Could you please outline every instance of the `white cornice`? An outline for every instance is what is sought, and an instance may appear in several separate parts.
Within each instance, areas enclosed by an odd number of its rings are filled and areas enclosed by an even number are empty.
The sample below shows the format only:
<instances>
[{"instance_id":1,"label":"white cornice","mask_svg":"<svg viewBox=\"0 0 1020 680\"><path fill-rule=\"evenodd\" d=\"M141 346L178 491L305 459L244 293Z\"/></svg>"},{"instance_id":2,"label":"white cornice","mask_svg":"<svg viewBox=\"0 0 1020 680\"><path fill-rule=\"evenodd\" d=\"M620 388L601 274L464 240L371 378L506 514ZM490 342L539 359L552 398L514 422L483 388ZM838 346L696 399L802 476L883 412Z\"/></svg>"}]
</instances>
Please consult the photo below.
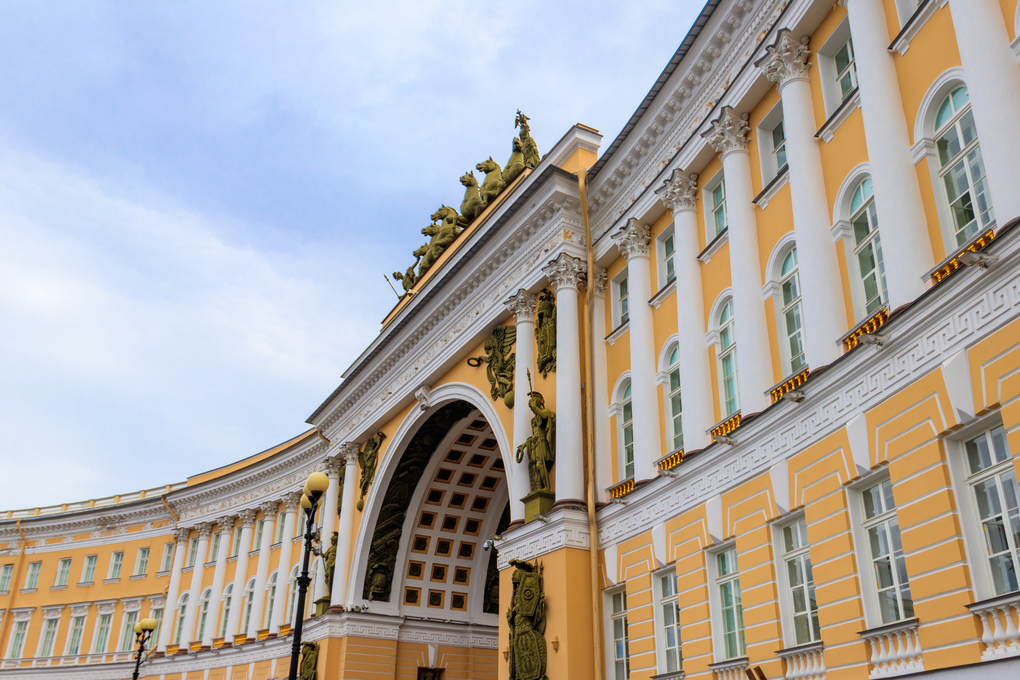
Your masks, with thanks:
<instances>
[{"instance_id":1,"label":"white cornice","mask_svg":"<svg viewBox=\"0 0 1020 680\"><path fill-rule=\"evenodd\" d=\"M590 545L590 530L586 512L562 508L548 514L546 522L532 521L504 535L503 539L497 543L496 548L498 555L497 563L500 570L508 568L510 559L531 560L563 548L574 548L587 550Z\"/></svg>"}]
</instances>

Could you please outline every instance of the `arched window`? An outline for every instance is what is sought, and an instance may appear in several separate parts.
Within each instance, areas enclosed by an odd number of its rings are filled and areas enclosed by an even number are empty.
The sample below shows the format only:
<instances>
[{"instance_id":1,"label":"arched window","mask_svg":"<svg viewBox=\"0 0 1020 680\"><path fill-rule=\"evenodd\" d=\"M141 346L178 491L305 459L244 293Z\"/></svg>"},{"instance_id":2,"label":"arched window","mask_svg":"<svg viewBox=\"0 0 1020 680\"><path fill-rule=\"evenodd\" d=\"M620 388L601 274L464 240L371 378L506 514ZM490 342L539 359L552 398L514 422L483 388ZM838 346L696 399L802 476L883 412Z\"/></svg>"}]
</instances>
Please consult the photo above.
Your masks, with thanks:
<instances>
[{"instance_id":1,"label":"arched window","mask_svg":"<svg viewBox=\"0 0 1020 680\"><path fill-rule=\"evenodd\" d=\"M935 141L938 157L940 179L945 191L951 217L951 224L957 246L961 246L976 236L981 230L989 227L994 218L977 132L970 106L967 87L960 85L944 98L935 117Z\"/></svg>"},{"instance_id":2,"label":"arched window","mask_svg":"<svg viewBox=\"0 0 1020 680\"><path fill-rule=\"evenodd\" d=\"M250 624L250 618L253 604L255 584L255 579L252 577L246 585L244 596L244 610L243 631L247 631Z\"/></svg>"},{"instance_id":3,"label":"arched window","mask_svg":"<svg viewBox=\"0 0 1020 680\"><path fill-rule=\"evenodd\" d=\"M789 374L797 373L805 366L803 322L797 253L795 246L786 254L779 273L781 330L785 333L785 341L784 345L787 350L786 360Z\"/></svg>"},{"instance_id":4,"label":"arched window","mask_svg":"<svg viewBox=\"0 0 1020 680\"><path fill-rule=\"evenodd\" d=\"M179 598L177 610L177 622L174 640L175 644L181 644L182 637L188 601L189 593L183 593Z\"/></svg>"},{"instance_id":5,"label":"arched window","mask_svg":"<svg viewBox=\"0 0 1020 680\"><path fill-rule=\"evenodd\" d=\"M201 595L199 603L199 624L196 639L200 640L204 639L205 631L209 610L211 594L211 589L207 588Z\"/></svg>"},{"instance_id":6,"label":"arched window","mask_svg":"<svg viewBox=\"0 0 1020 680\"><path fill-rule=\"evenodd\" d=\"M633 424L633 417L631 385L628 383L623 395L622 414L622 437L624 456L624 478L627 479L633 477L635 468L634 461Z\"/></svg>"},{"instance_id":7,"label":"arched window","mask_svg":"<svg viewBox=\"0 0 1020 680\"><path fill-rule=\"evenodd\" d=\"M739 410L739 397L737 381L736 347L734 333L734 322L732 301L727 301L720 311L718 319L718 362L720 386L720 395L724 417L728 418Z\"/></svg>"},{"instance_id":8,"label":"arched window","mask_svg":"<svg viewBox=\"0 0 1020 680\"><path fill-rule=\"evenodd\" d=\"M671 452L683 448L682 409L679 363L679 350L678 345L673 347L669 355L666 370L668 374L666 386L664 390L665 402L664 406L669 429L668 434L671 445Z\"/></svg>"},{"instance_id":9,"label":"arched window","mask_svg":"<svg viewBox=\"0 0 1020 680\"><path fill-rule=\"evenodd\" d=\"M870 316L887 302L888 298L882 251L878 228L878 220L872 188L872 181L870 177L864 177L853 192L850 204L850 218L854 242L854 259L856 263L863 296L865 316Z\"/></svg>"},{"instance_id":10,"label":"arched window","mask_svg":"<svg viewBox=\"0 0 1020 680\"><path fill-rule=\"evenodd\" d=\"M297 578L299 569L299 565L295 565L290 575L289 583L288 608L287 621L295 624L295 615L297 595L297 586L298 588ZM314 578L312 582L314 585Z\"/></svg>"},{"instance_id":11,"label":"arched window","mask_svg":"<svg viewBox=\"0 0 1020 680\"><path fill-rule=\"evenodd\" d=\"M267 602L265 610L265 619L263 628L269 628L272 619L273 608L275 603L275 592L277 580L277 572L274 572L271 576L266 587L266 594Z\"/></svg>"},{"instance_id":12,"label":"arched window","mask_svg":"<svg viewBox=\"0 0 1020 680\"><path fill-rule=\"evenodd\" d=\"M223 605L222 603L221 623L219 635L221 637L225 636L229 618L231 606L233 589L233 585L231 582L225 589L222 598Z\"/></svg>"}]
</instances>

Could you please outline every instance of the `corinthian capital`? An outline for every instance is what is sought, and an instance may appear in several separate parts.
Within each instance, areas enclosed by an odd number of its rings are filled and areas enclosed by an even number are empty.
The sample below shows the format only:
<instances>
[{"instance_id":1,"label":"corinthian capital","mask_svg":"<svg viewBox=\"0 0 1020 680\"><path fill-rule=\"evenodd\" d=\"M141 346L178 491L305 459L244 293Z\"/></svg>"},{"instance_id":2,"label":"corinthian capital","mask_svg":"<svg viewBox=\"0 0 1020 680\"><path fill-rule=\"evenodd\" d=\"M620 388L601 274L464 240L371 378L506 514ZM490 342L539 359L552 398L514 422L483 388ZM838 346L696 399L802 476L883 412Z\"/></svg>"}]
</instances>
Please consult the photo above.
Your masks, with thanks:
<instances>
[{"instance_id":1,"label":"corinthian capital","mask_svg":"<svg viewBox=\"0 0 1020 680\"><path fill-rule=\"evenodd\" d=\"M360 445L356 442L346 442L341 444L339 456L343 458L346 464L357 464L358 460L358 455L360 451Z\"/></svg>"},{"instance_id":2,"label":"corinthian capital","mask_svg":"<svg viewBox=\"0 0 1020 680\"><path fill-rule=\"evenodd\" d=\"M607 278L607 269L595 266L595 269L593 279L593 293L594 297L600 298L604 299L606 294Z\"/></svg>"},{"instance_id":3,"label":"corinthian capital","mask_svg":"<svg viewBox=\"0 0 1020 680\"><path fill-rule=\"evenodd\" d=\"M324 470L328 476L332 477L339 476L344 466L345 462L342 456L338 455L334 455L326 458L324 462Z\"/></svg>"},{"instance_id":4,"label":"corinthian capital","mask_svg":"<svg viewBox=\"0 0 1020 680\"><path fill-rule=\"evenodd\" d=\"M806 80L811 65L807 60L811 52L807 48L809 37L805 36L798 40L794 39L791 30L785 28L780 30L774 44L766 46L766 54L754 64L761 68L768 79L777 83L782 87L789 82L796 80Z\"/></svg>"},{"instance_id":5,"label":"corinthian capital","mask_svg":"<svg viewBox=\"0 0 1020 680\"><path fill-rule=\"evenodd\" d=\"M293 491L295 492L290 492L284 495L283 501L286 512L295 512L299 505L303 493L299 491Z\"/></svg>"},{"instance_id":6,"label":"corinthian capital","mask_svg":"<svg viewBox=\"0 0 1020 680\"><path fill-rule=\"evenodd\" d=\"M273 518L277 515L279 502L277 499L272 501L266 501L260 504L260 508L264 514L264 519L269 520Z\"/></svg>"},{"instance_id":7,"label":"corinthian capital","mask_svg":"<svg viewBox=\"0 0 1020 680\"><path fill-rule=\"evenodd\" d=\"M242 527L247 528L251 528L255 523L257 515L257 508L248 508L240 511L239 516L242 522Z\"/></svg>"},{"instance_id":8,"label":"corinthian capital","mask_svg":"<svg viewBox=\"0 0 1020 680\"><path fill-rule=\"evenodd\" d=\"M656 192L662 202L674 215L683 211L692 211L696 208L697 192L697 173L687 174L678 167Z\"/></svg>"},{"instance_id":9,"label":"corinthian capital","mask_svg":"<svg viewBox=\"0 0 1020 680\"><path fill-rule=\"evenodd\" d=\"M541 269L558 288L570 288L577 290L586 279L586 266L585 261L562 252L557 258Z\"/></svg>"},{"instance_id":10,"label":"corinthian capital","mask_svg":"<svg viewBox=\"0 0 1020 680\"><path fill-rule=\"evenodd\" d=\"M209 522L199 523L195 528L197 529L200 540L204 538L208 539L211 533L212 533L213 523Z\"/></svg>"},{"instance_id":11,"label":"corinthian capital","mask_svg":"<svg viewBox=\"0 0 1020 680\"><path fill-rule=\"evenodd\" d=\"M536 296L523 289L519 289L516 293L503 303L515 317L517 323L534 321Z\"/></svg>"},{"instance_id":12,"label":"corinthian capital","mask_svg":"<svg viewBox=\"0 0 1020 680\"><path fill-rule=\"evenodd\" d=\"M185 543L189 538L191 533L192 527L179 527L173 532L176 543Z\"/></svg>"},{"instance_id":13,"label":"corinthian capital","mask_svg":"<svg viewBox=\"0 0 1020 680\"><path fill-rule=\"evenodd\" d=\"M732 107L727 105L722 107L719 117L711 123L711 129L703 133L702 137L707 139L717 152L724 156L735 151L747 151L749 140L748 136L749 132L749 114L738 115Z\"/></svg>"},{"instance_id":14,"label":"corinthian capital","mask_svg":"<svg viewBox=\"0 0 1020 680\"><path fill-rule=\"evenodd\" d=\"M630 218L625 226L611 237L627 260L635 257L644 258L648 257L650 244L650 228L635 218Z\"/></svg>"}]
</instances>

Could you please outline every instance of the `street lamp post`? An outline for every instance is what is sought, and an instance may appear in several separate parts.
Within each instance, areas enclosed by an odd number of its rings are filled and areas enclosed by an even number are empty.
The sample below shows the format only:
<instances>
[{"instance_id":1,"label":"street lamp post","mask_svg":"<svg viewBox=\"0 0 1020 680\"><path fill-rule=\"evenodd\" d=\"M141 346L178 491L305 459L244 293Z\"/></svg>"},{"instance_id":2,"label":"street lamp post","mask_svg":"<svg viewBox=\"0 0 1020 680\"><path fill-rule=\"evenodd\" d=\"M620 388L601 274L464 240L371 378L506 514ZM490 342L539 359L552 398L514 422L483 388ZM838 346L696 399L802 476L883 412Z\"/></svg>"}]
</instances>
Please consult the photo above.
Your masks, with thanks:
<instances>
[{"instance_id":1,"label":"street lamp post","mask_svg":"<svg viewBox=\"0 0 1020 680\"><path fill-rule=\"evenodd\" d=\"M136 641L138 648L135 669L133 675L133 680L138 680L141 662L143 658L146 644L149 640L153 632L158 626L158 621L151 618L146 618L134 625L133 630L136 636Z\"/></svg>"},{"instance_id":2,"label":"street lamp post","mask_svg":"<svg viewBox=\"0 0 1020 680\"><path fill-rule=\"evenodd\" d=\"M298 674L305 603L310 578L308 573L310 557L313 549L313 542L315 538L314 523L315 514L319 501L329 486L328 476L320 472L314 472L309 476L304 489L304 494L301 500L301 506L306 512L303 561L302 570L297 579L298 587L294 628L294 635L289 675L289 680L297 680Z\"/></svg>"}]
</instances>

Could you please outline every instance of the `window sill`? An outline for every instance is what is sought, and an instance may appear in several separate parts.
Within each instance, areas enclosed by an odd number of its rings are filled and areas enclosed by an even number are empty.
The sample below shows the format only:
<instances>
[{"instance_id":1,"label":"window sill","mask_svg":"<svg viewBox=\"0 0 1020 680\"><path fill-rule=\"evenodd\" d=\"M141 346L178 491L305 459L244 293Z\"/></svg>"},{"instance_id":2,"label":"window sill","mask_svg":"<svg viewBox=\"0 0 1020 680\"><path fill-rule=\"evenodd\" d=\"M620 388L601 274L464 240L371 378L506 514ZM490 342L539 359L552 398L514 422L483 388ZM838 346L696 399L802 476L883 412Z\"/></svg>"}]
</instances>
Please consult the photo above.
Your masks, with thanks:
<instances>
[{"instance_id":1,"label":"window sill","mask_svg":"<svg viewBox=\"0 0 1020 680\"><path fill-rule=\"evenodd\" d=\"M760 208L764 210L767 206L769 201L777 194L779 190L789 182L789 166L785 165L772 179L752 202Z\"/></svg>"},{"instance_id":2,"label":"window sill","mask_svg":"<svg viewBox=\"0 0 1020 680\"><path fill-rule=\"evenodd\" d=\"M279 549L282 545L282 541L272 544L270 547L271 550L275 550Z\"/></svg>"},{"instance_id":3,"label":"window sill","mask_svg":"<svg viewBox=\"0 0 1020 680\"><path fill-rule=\"evenodd\" d=\"M155 575L158 579L159 578L171 575L169 570L166 571L161 571L156 573Z\"/></svg>"},{"instance_id":4,"label":"window sill","mask_svg":"<svg viewBox=\"0 0 1020 680\"><path fill-rule=\"evenodd\" d=\"M37 592L37 588L28 588L24 589L20 589L19 593L24 595L29 594L33 594Z\"/></svg>"},{"instance_id":5,"label":"window sill","mask_svg":"<svg viewBox=\"0 0 1020 680\"><path fill-rule=\"evenodd\" d=\"M667 283L648 301L655 309L659 309L663 301L676 290L676 280L675 278Z\"/></svg>"},{"instance_id":6,"label":"window sill","mask_svg":"<svg viewBox=\"0 0 1020 680\"><path fill-rule=\"evenodd\" d=\"M300 536L296 536L291 539L293 544L296 544L302 541L303 541L304 537L303 535L298 535Z\"/></svg>"},{"instance_id":7,"label":"window sill","mask_svg":"<svg viewBox=\"0 0 1020 680\"><path fill-rule=\"evenodd\" d=\"M146 574L136 574L129 577L131 581L134 581L143 580L146 578Z\"/></svg>"},{"instance_id":8,"label":"window sill","mask_svg":"<svg viewBox=\"0 0 1020 680\"><path fill-rule=\"evenodd\" d=\"M238 555L232 555L227 558L227 563L236 562L238 558Z\"/></svg>"},{"instance_id":9,"label":"window sill","mask_svg":"<svg viewBox=\"0 0 1020 680\"><path fill-rule=\"evenodd\" d=\"M629 320L616 327L605 339L611 346L614 345L616 340L629 330Z\"/></svg>"},{"instance_id":10,"label":"window sill","mask_svg":"<svg viewBox=\"0 0 1020 680\"><path fill-rule=\"evenodd\" d=\"M215 561L210 561L212 562L208 562L204 563L203 567L207 569L215 567L216 563Z\"/></svg>"},{"instance_id":11,"label":"window sill","mask_svg":"<svg viewBox=\"0 0 1020 680\"><path fill-rule=\"evenodd\" d=\"M726 228L713 239L697 257L697 259L707 265L710 261L711 256L715 254L724 244L728 242L728 228Z\"/></svg>"},{"instance_id":12,"label":"window sill","mask_svg":"<svg viewBox=\"0 0 1020 680\"><path fill-rule=\"evenodd\" d=\"M684 680L685 676L685 672L681 670L680 671L670 672L665 673L657 675L651 676L650 680Z\"/></svg>"},{"instance_id":13,"label":"window sill","mask_svg":"<svg viewBox=\"0 0 1020 680\"><path fill-rule=\"evenodd\" d=\"M120 578L118 577L116 578L110 578L106 579L103 581L104 585L116 584L120 582Z\"/></svg>"},{"instance_id":14,"label":"window sill","mask_svg":"<svg viewBox=\"0 0 1020 680\"><path fill-rule=\"evenodd\" d=\"M92 580L88 582L79 582L77 585L78 588L91 587L93 584Z\"/></svg>"},{"instance_id":15,"label":"window sill","mask_svg":"<svg viewBox=\"0 0 1020 680\"><path fill-rule=\"evenodd\" d=\"M9 590L0 590L0 597L5 596L6 596L9 594Z\"/></svg>"},{"instance_id":16,"label":"window sill","mask_svg":"<svg viewBox=\"0 0 1020 680\"><path fill-rule=\"evenodd\" d=\"M718 671L734 670L738 676L744 674L741 672L749 666L749 658L745 656L733 658L710 664L708 667L719 675Z\"/></svg>"},{"instance_id":17,"label":"window sill","mask_svg":"<svg viewBox=\"0 0 1020 680\"><path fill-rule=\"evenodd\" d=\"M835 131L843 124L855 110L861 107L859 88L855 88L851 93L836 109L815 135L815 137L827 143L831 142L834 136Z\"/></svg>"},{"instance_id":18,"label":"window sill","mask_svg":"<svg viewBox=\"0 0 1020 680\"><path fill-rule=\"evenodd\" d=\"M183 567L181 571L182 575L184 573L190 573L194 568L193 564L192 566Z\"/></svg>"},{"instance_id":19,"label":"window sill","mask_svg":"<svg viewBox=\"0 0 1020 680\"><path fill-rule=\"evenodd\" d=\"M252 551L248 552L249 558L259 555L260 551L260 549L257 549Z\"/></svg>"},{"instance_id":20,"label":"window sill","mask_svg":"<svg viewBox=\"0 0 1020 680\"><path fill-rule=\"evenodd\" d=\"M915 617L905 619L888 624L860 631L858 635L865 638L869 638L874 637L880 634L916 627L920 621Z\"/></svg>"},{"instance_id":21,"label":"window sill","mask_svg":"<svg viewBox=\"0 0 1020 680\"><path fill-rule=\"evenodd\" d=\"M51 592L62 591L66 590L67 589L67 585L65 584L63 585L55 585L50 587ZM0 593L1 596L4 593Z\"/></svg>"},{"instance_id":22,"label":"window sill","mask_svg":"<svg viewBox=\"0 0 1020 680\"><path fill-rule=\"evenodd\" d=\"M909 43L920 31L937 9L944 7L949 0L926 0L915 12L905 24L888 49L904 56L909 48Z\"/></svg>"}]
</instances>

